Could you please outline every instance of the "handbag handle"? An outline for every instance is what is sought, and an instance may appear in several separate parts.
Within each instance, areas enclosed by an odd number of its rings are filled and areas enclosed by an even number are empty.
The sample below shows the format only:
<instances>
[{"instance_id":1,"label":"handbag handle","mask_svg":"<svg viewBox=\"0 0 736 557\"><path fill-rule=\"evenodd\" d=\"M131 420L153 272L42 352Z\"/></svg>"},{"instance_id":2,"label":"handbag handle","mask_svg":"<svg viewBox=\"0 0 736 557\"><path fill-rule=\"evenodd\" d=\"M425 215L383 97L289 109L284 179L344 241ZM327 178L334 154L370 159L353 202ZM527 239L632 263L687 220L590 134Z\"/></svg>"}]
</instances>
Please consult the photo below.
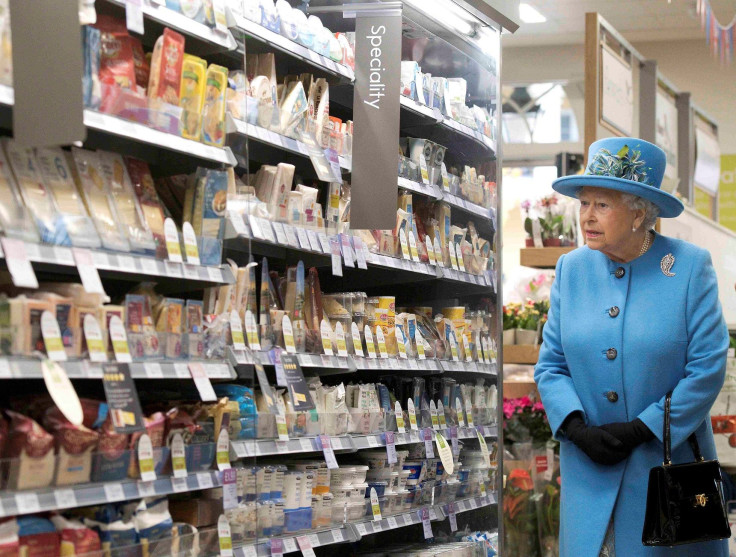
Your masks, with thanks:
<instances>
[{"instance_id":1,"label":"handbag handle","mask_svg":"<svg viewBox=\"0 0 736 557\"><path fill-rule=\"evenodd\" d=\"M668 467L671 463L671 437L670 426L671 402L672 390L666 394L664 409L664 422L663 427L664 449L664 465ZM690 445L694 456L697 461L704 461L695 433L692 433L688 438L688 442Z\"/></svg>"}]
</instances>

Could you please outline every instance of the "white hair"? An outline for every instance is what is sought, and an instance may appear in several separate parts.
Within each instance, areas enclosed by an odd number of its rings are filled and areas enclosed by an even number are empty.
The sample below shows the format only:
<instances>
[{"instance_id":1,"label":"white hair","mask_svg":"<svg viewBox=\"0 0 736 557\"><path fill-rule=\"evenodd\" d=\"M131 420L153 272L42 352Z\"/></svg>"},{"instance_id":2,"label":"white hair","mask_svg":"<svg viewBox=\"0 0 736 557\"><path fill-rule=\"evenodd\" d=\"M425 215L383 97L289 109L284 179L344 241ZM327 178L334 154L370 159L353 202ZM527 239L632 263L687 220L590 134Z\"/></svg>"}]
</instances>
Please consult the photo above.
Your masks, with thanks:
<instances>
[{"instance_id":1,"label":"white hair","mask_svg":"<svg viewBox=\"0 0 736 557\"><path fill-rule=\"evenodd\" d=\"M652 202L636 195L622 192L621 197L622 201L625 202L632 211L643 209L645 210L645 216L642 225L646 231L654 229L660 210L658 206Z\"/></svg>"}]
</instances>

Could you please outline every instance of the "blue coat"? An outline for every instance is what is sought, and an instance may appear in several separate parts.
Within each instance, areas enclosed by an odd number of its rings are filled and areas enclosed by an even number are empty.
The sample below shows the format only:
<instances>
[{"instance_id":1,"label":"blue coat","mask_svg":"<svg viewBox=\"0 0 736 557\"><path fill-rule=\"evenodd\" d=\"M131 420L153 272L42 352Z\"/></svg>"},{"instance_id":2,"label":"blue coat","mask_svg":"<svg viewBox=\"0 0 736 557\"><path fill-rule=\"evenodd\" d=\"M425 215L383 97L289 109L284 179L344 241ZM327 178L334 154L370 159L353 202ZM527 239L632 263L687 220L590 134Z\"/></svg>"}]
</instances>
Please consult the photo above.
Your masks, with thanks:
<instances>
[{"instance_id":1,"label":"blue coat","mask_svg":"<svg viewBox=\"0 0 736 557\"><path fill-rule=\"evenodd\" d=\"M672 389L672 443L674 464L694 460L686 438L695 431L705 459L716 458L709 411L724 382L728 335L718 297L717 282L709 252L686 242L658 235L647 253L628 263L618 264L600 252L584 246L562 257L557 264L548 321L534 376L554 434L561 442L561 506L560 557L597 557L610 519L613 513L616 557L728 557L727 540L667 548L643 547L641 540L649 470L663 463L663 406L665 394ZM597 425L641 419L658 438L636 448L626 460L611 466L596 464L558 431L565 418L574 411L582 411L588 424ZM668 254L675 256L671 277L664 274L659 263Z\"/></svg>"}]
</instances>

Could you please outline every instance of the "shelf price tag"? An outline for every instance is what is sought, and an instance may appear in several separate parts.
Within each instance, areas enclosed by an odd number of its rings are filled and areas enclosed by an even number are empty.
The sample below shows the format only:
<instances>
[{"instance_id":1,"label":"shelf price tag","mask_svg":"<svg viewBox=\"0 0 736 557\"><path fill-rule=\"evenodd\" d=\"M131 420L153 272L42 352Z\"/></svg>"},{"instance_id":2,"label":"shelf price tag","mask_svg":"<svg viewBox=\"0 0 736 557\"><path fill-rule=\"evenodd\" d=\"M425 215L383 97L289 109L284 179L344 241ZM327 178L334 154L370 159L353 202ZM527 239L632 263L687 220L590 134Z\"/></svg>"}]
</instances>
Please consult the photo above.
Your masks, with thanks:
<instances>
[{"instance_id":1,"label":"shelf price tag","mask_svg":"<svg viewBox=\"0 0 736 557\"><path fill-rule=\"evenodd\" d=\"M322 447L323 452L327 465L329 469L337 469L338 465L336 459L331 443L331 438L327 435L320 435L319 437Z\"/></svg>"},{"instance_id":2,"label":"shelf price tag","mask_svg":"<svg viewBox=\"0 0 736 557\"><path fill-rule=\"evenodd\" d=\"M456 397L455 405L457 418L458 426L463 427L465 426L465 422L463 408L460 398Z\"/></svg>"},{"instance_id":3,"label":"shelf price tag","mask_svg":"<svg viewBox=\"0 0 736 557\"><path fill-rule=\"evenodd\" d=\"M412 430L417 431L418 429L416 414L413 400L410 397L407 401L407 410L409 418L410 428Z\"/></svg>"},{"instance_id":4,"label":"shelf price tag","mask_svg":"<svg viewBox=\"0 0 736 557\"><path fill-rule=\"evenodd\" d=\"M362 344L362 340L360 336L360 332L357 325L354 321L351 325L351 335L353 343L354 350L356 356L363 357L364 355Z\"/></svg>"},{"instance_id":5,"label":"shelf price tag","mask_svg":"<svg viewBox=\"0 0 736 557\"><path fill-rule=\"evenodd\" d=\"M417 241L415 235L413 231L409 232L409 244L411 259L416 262L420 262L420 260L417 245Z\"/></svg>"},{"instance_id":6,"label":"shelf price tag","mask_svg":"<svg viewBox=\"0 0 736 557\"><path fill-rule=\"evenodd\" d=\"M289 440L288 430L285 416L282 414L280 406L276 408L275 416L278 438L280 442L288 442Z\"/></svg>"},{"instance_id":7,"label":"shelf price tag","mask_svg":"<svg viewBox=\"0 0 736 557\"><path fill-rule=\"evenodd\" d=\"M90 361L95 362L107 362L107 357L105 353L101 330L97 321L94 316L90 314L86 314L84 317L83 324L84 333Z\"/></svg>"},{"instance_id":8,"label":"shelf price tag","mask_svg":"<svg viewBox=\"0 0 736 557\"><path fill-rule=\"evenodd\" d=\"M199 392L201 400L204 402L215 402L217 398L203 364L198 362L192 362L187 365L192 378Z\"/></svg>"},{"instance_id":9,"label":"shelf price tag","mask_svg":"<svg viewBox=\"0 0 736 557\"><path fill-rule=\"evenodd\" d=\"M410 252L408 243L407 238L406 231L402 228L399 232L400 245L402 258L405 260L410 260Z\"/></svg>"},{"instance_id":10,"label":"shelf price tag","mask_svg":"<svg viewBox=\"0 0 736 557\"><path fill-rule=\"evenodd\" d=\"M308 235L306 230L302 227L296 227L297 236L301 249L306 250L310 250L311 248Z\"/></svg>"},{"instance_id":11,"label":"shelf price tag","mask_svg":"<svg viewBox=\"0 0 736 557\"><path fill-rule=\"evenodd\" d=\"M432 240L429 236L425 236L426 243L426 247L429 263L431 265L437 265L436 257Z\"/></svg>"},{"instance_id":12,"label":"shelf price tag","mask_svg":"<svg viewBox=\"0 0 736 557\"><path fill-rule=\"evenodd\" d=\"M228 29L227 24L227 20L225 8L225 0L213 0L212 5L215 21L215 26L216 30L227 34Z\"/></svg>"},{"instance_id":13,"label":"shelf price tag","mask_svg":"<svg viewBox=\"0 0 736 557\"><path fill-rule=\"evenodd\" d=\"M403 411L400 402L397 400L395 404L395 414L397 427L397 431L402 434L405 433L405 424L403 416Z\"/></svg>"},{"instance_id":14,"label":"shelf price tag","mask_svg":"<svg viewBox=\"0 0 736 557\"><path fill-rule=\"evenodd\" d=\"M180 263L183 262L181 251L179 235L174 222L172 218L166 218L164 225L165 238L169 261Z\"/></svg>"},{"instance_id":15,"label":"shelf price tag","mask_svg":"<svg viewBox=\"0 0 736 557\"><path fill-rule=\"evenodd\" d=\"M230 443L228 429L227 427L221 427L217 440L216 449L216 461L218 470L222 471L230 469L231 465L229 456L230 448Z\"/></svg>"},{"instance_id":16,"label":"shelf price tag","mask_svg":"<svg viewBox=\"0 0 736 557\"><path fill-rule=\"evenodd\" d=\"M333 356L332 343L332 330L327 320L324 317L320 325L320 330L324 354L329 356Z\"/></svg>"},{"instance_id":17,"label":"shelf price tag","mask_svg":"<svg viewBox=\"0 0 736 557\"><path fill-rule=\"evenodd\" d=\"M70 508L78 506L78 505L75 493L73 489L57 489L54 493L55 503L57 508L60 509Z\"/></svg>"},{"instance_id":18,"label":"shelf price tag","mask_svg":"<svg viewBox=\"0 0 736 557\"><path fill-rule=\"evenodd\" d=\"M456 511L454 502L450 502L448 505L448 515L450 526L452 532L456 532L458 528L457 527L457 522Z\"/></svg>"},{"instance_id":19,"label":"shelf price tag","mask_svg":"<svg viewBox=\"0 0 736 557\"><path fill-rule=\"evenodd\" d=\"M426 458L435 458L433 443L433 439L434 431L430 428L426 428L422 431L423 439L425 446Z\"/></svg>"},{"instance_id":20,"label":"shelf price tag","mask_svg":"<svg viewBox=\"0 0 736 557\"><path fill-rule=\"evenodd\" d=\"M125 6L126 18L126 26L129 31L142 35L144 34L144 18L140 0L126 0Z\"/></svg>"},{"instance_id":21,"label":"shelf price tag","mask_svg":"<svg viewBox=\"0 0 736 557\"><path fill-rule=\"evenodd\" d=\"M257 322L256 324L255 318L251 310L247 310L245 314L245 319L246 335L249 348L254 351L260 351L261 349L258 333Z\"/></svg>"},{"instance_id":22,"label":"shelf price tag","mask_svg":"<svg viewBox=\"0 0 736 557\"><path fill-rule=\"evenodd\" d=\"M333 276L343 276L342 266L340 238L338 237L331 237L330 240L331 260L332 266L332 272Z\"/></svg>"},{"instance_id":23,"label":"shelf price tag","mask_svg":"<svg viewBox=\"0 0 736 557\"><path fill-rule=\"evenodd\" d=\"M489 450L485 440L479 428L476 432L480 447L483 458L486 465L489 469L491 467L491 463Z\"/></svg>"},{"instance_id":24,"label":"shelf price tag","mask_svg":"<svg viewBox=\"0 0 736 557\"><path fill-rule=\"evenodd\" d=\"M407 359L406 340L404 336L403 331L400 326L395 327L395 331L397 342L398 354L401 359Z\"/></svg>"},{"instance_id":25,"label":"shelf price tag","mask_svg":"<svg viewBox=\"0 0 736 557\"><path fill-rule=\"evenodd\" d=\"M50 312L46 310L41 314L41 330L48 358L54 361L66 361L67 357L65 349L61 338L61 334L57 320Z\"/></svg>"},{"instance_id":26,"label":"shelf price tag","mask_svg":"<svg viewBox=\"0 0 736 557\"><path fill-rule=\"evenodd\" d=\"M381 326L376 327L376 335L381 359L388 359L388 354L384 334Z\"/></svg>"},{"instance_id":27,"label":"shelf price tag","mask_svg":"<svg viewBox=\"0 0 736 557\"><path fill-rule=\"evenodd\" d=\"M395 464L397 461L397 457L395 441L395 432L386 431L384 434L385 438L385 442L387 451L387 459L389 464Z\"/></svg>"},{"instance_id":28,"label":"shelf price tag","mask_svg":"<svg viewBox=\"0 0 736 557\"><path fill-rule=\"evenodd\" d=\"M225 515L220 515L217 525L220 557L233 557L231 529L228 521Z\"/></svg>"},{"instance_id":29,"label":"shelf price tag","mask_svg":"<svg viewBox=\"0 0 736 557\"><path fill-rule=\"evenodd\" d=\"M457 243L455 248L456 256L458 263L458 270L463 271L461 272L466 272L466 269L460 243Z\"/></svg>"},{"instance_id":30,"label":"shelf price tag","mask_svg":"<svg viewBox=\"0 0 736 557\"><path fill-rule=\"evenodd\" d=\"M230 318L230 328L233 346L233 350L242 351L246 349L241 319L237 311L231 309Z\"/></svg>"},{"instance_id":31,"label":"shelf price tag","mask_svg":"<svg viewBox=\"0 0 736 557\"><path fill-rule=\"evenodd\" d=\"M184 240L186 258L188 263L199 266L201 264L200 261L196 236L192 226L188 221L183 223L182 229Z\"/></svg>"},{"instance_id":32,"label":"shelf price tag","mask_svg":"<svg viewBox=\"0 0 736 557\"><path fill-rule=\"evenodd\" d=\"M232 468L222 471L223 497L223 511L238 507L237 484L237 471Z\"/></svg>"},{"instance_id":33,"label":"shelf price tag","mask_svg":"<svg viewBox=\"0 0 736 557\"><path fill-rule=\"evenodd\" d=\"M437 412L439 424L440 428L442 429L446 428L447 424L445 415L444 406L441 400L437 404Z\"/></svg>"},{"instance_id":34,"label":"shelf price tag","mask_svg":"<svg viewBox=\"0 0 736 557\"><path fill-rule=\"evenodd\" d=\"M459 271L458 261L455 246L450 239L448 243L448 248L450 257L450 261L452 269L456 271Z\"/></svg>"},{"instance_id":35,"label":"shelf price tag","mask_svg":"<svg viewBox=\"0 0 736 557\"><path fill-rule=\"evenodd\" d=\"M466 422L468 427L473 428L474 426L473 416L472 409L472 405L470 399L466 397L464 407L465 408Z\"/></svg>"},{"instance_id":36,"label":"shelf price tag","mask_svg":"<svg viewBox=\"0 0 736 557\"><path fill-rule=\"evenodd\" d=\"M418 511L419 517L422 522L424 535L425 539L431 539L434 537L433 534L430 521L430 516L428 508L425 507Z\"/></svg>"},{"instance_id":37,"label":"shelf price tag","mask_svg":"<svg viewBox=\"0 0 736 557\"><path fill-rule=\"evenodd\" d=\"M454 471L454 463L452 449L442 434L436 431L435 435L435 439L437 446L438 453L444 467L448 474L452 475Z\"/></svg>"},{"instance_id":38,"label":"shelf price tag","mask_svg":"<svg viewBox=\"0 0 736 557\"><path fill-rule=\"evenodd\" d=\"M129 349L126 332L121 319L117 316L112 316L109 323L109 332L115 356L117 362L122 363L128 363L132 362L132 358Z\"/></svg>"},{"instance_id":39,"label":"shelf price tag","mask_svg":"<svg viewBox=\"0 0 736 557\"><path fill-rule=\"evenodd\" d=\"M145 482L148 482L156 480L156 475L154 463L152 442L148 434L144 433L139 439L138 444L138 461L141 479Z\"/></svg>"},{"instance_id":40,"label":"shelf price tag","mask_svg":"<svg viewBox=\"0 0 736 557\"><path fill-rule=\"evenodd\" d=\"M296 353L296 349L294 337L293 333L293 329L291 321L288 315L284 315L282 319L282 328L286 350L287 353L294 354Z\"/></svg>"},{"instance_id":41,"label":"shelf price tag","mask_svg":"<svg viewBox=\"0 0 736 557\"><path fill-rule=\"evenodd\" d=\"M370 499L372 512L374 521L381 521L382 517L378 497L375 488L370 488Z\"/></svg>"},{"instance_id":42,"label":"shelf price tag","mask_svg":"<svg viewBox=\"0 0 736 557\"><path fill-rule=\"evenodd\" d=\"M435 235L434 242L434 251L436 260L436 264L441 267L444 267L444 259L442 250L438 235Z\"/></svg>"},{"instance_id":43,"label":"shelf price tag","mask_svg":"<svg viewBox=\"0 0 736 557\"><path fill-rule=\"evenodd\" d=\"M450 431L450 437L452 448L452 452L456 459L459 455L458 431L458 429L456 426L452 426L449 431Z\"/></svg>"},{"instance_id":44,"label":"shelf price tag","mask_svg":"<svg viewBox=\"0 0 736 557\"><path fill-rule=\"evenodd\" d=\"M436 431L439 430L439 421L437 409L435 402L433 400L429 402L430 413L431 419L432 429Z\"/></svg>"},{"instance_id":45,"label":"shelf price tag","mask_svg":"<svg viewBox=\"0 0 736 557\"><path fill-rule=\"evenodd\" d=\"M316 557L312 544L308 536L297 536L296 540L301 552L304 557Z\"/></svg>"},{"instance_id":46,"label":"shelf price tag","mask_svg":"<svg viewBox=\"0 0 736 557\"><path fill-rule=\"evenodd\" d=\"M366 341L366 348L368 356L371 360L376 358L376 351L372 332L369 325L364 325L364 333Z\"/></svg>"},{"instance_id":47,"label":"shelf price tag","mask_svg":"<svg viewBox=\"0 0 736 557\"><path fill-rule=\"evenodd\" d=\"M283 540L279 538L270 538L270 553L271 557L280 557L283 553Z\"/></svg>"},{"instance_id":48,"label":"shelf price tag","mask_svg":"<svg viewBox=\"0 0 736 557\"><path fill-rule=\"evenodd\" d=\"M343 330L342 324L338 321L335 325L335 332L338 356L345 357L348 355L345 334Z\"/></svg>"},{"instance_id":49,"label":"shelf price tag","mask_svg":"<svg viewBox=\"0 0 736 557\"><path fill-rule=\"evenodd\" d=\"M459 360L458 347L456 338L454 332L451 332L449 336L451 351L452 361L458 362Z\"/></svg>"},{"instance_id":50,"label":"shelf price tag","mask_svg":"<svg viewBox=\"0 0 736 557\"><path fill-rule=\"evenodd\" d=\"M342 233L339 235L344 263L347 267L355 268L355 260L350 236L346 234Z\"/></svg>"},{"instance_id":51,"label":"shelf price tag","mask_svg":"<svg viewBox=\"0 0 736 557\"><path fill-rule=\"evenodd\" d=\"M425 360L426 356L423 336L421 334L418 327L415 332L418 360Z\"/></svg>"},{"instance_id":52,"label":"shelf price tag","mask_svg":"<svg viewBox=\"0 0 736 557\"><path fill-rule=\"evenodd\" d=\"M441 166L442 186L444 191L450 193L450 184L448 172L446 166L442 161Z\"/></svg>"},{"instance_id":53,"label":"shelf price tag","mask_svg":"<svg viewBox=\"0 0 736 557\"><path fill-rule=\"evenodd\" d=\"M184 440L180 433L175 433L172 438L171 445L171 458L173 473L175 478L186 478L188 474L186 463L186 457Z\"/></svg>"},{"instance_id":54,"label":"shelf price tag","mask_svg":"<svg viewBox=\"0 0 736 557\"><path fill-rule=\"evenodd\" d=\"M481 479L479 482L480 490L481 497L485 500L487 497L487 491L485 481Z\"/></svg>"},{"instance_id":55,"label":"shelf price tag","mask_svg":"<svg viewBox=\"0 0 736 557\"><path fill-rule=\"evenodd\" d=\"M365 249L365 245L361 239L357 237L352 237L353 249L357 259L357 264L358 268L363 269L367 269L367 262Z\"/></svg>"},{"instance_id":56,"label":"shelf price tag","mask_svg":"<svg viewBox=\"0 0 736 557\"><path fill-rule=\"evenodd\" d=\"M73 256L85 291L89 293L93 293L100 294L104 296L105 292L96 266L95 266L92 254L90 250L76 247L72 249Z\"/></svg>"}]
</instances>

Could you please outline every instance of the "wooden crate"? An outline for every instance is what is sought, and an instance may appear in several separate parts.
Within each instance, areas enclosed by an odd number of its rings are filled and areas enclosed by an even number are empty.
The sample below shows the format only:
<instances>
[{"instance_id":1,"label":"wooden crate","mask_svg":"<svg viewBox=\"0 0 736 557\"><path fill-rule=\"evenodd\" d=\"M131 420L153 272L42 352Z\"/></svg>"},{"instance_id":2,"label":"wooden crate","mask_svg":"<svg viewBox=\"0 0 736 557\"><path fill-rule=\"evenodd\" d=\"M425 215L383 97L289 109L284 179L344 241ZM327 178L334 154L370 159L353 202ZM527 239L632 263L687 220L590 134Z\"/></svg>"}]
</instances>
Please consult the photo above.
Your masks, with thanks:
<instances>
[{"instance_id":1,"label":"wooden crate","mask_svg":"<svg viewBox=\"0 0 736 557\"><path fill-rule=\"evenodd\" d=\"M539 356L540 346L538 345L503 345L503 363L520 364L536 364Z\"/></svg>"},{"instance_id":2,"label":"wooden crate","mask_svg":"<svg viewBox=\"0 0 736 557\"><path fill-rule=\"evenodd\" d=\"M534 248L522 248L520 251L520 263L522 266L545 269L554 269L560 257L565 254L577 248L572 247L556 247Z\"/></svg>"},{"instance_id":3,"label":"wooden crate","mask_svg":"<svg viewBox=\"0 0 736 557\"><path fill-rule=\"evenodd\" d=\"M534 381L503 381L503 396L506 398L521 398L519 397L534 395L538 401L539 396L536 384Z\"/></svg>"}]
</instances>

